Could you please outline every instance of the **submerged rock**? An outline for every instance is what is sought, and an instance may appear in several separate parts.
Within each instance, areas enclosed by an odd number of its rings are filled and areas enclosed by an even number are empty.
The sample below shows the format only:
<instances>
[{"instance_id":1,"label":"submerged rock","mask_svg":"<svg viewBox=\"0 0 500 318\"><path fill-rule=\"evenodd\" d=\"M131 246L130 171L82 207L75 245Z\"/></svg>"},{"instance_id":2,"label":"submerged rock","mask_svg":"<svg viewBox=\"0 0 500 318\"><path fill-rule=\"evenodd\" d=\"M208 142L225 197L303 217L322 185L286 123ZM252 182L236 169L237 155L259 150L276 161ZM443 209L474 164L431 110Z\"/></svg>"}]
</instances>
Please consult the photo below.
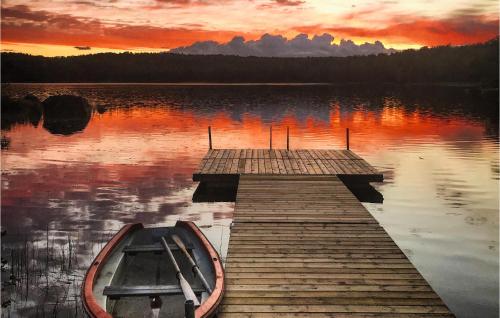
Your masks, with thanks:
<instances>
[{"instance_id":1,"label":"submerged rock","mask_svg":"<svg viewBox=\"0 0 500 318\"><path fill-rule=\"evenodd\" d=\"M8 96L2 96L1 101L1 120L2 130L8 130L17 124L31 124L36 127L39 123L41 119L43 107L41 101L35 96L30 94L20 99L12 98Z\"/></svg>"},{"instance_id":2,"label":"submerged rock","mask_svg":"<svg viewBox=\"0 0 500 318\"><path fill-rule=\"evenodd\" d=\"M104 105L98 105L97 104L96 109L99 114L102 114L106 112L107 110L106 106Z\"/></svg>"},{"instance_id":3,"label":"submerged rock","mask_svg":"<svg viewBox=\"0 0 500 318\"><path fill-rule=\"evenodd\" d=\"M69 135L84 130L91 118L92 111L91 107L86 99L82 97L73 95L57 95L48 97L43 103L43 112L44 118L43 127L48 131L54 134Z\"/></svg>"}]
</instances>

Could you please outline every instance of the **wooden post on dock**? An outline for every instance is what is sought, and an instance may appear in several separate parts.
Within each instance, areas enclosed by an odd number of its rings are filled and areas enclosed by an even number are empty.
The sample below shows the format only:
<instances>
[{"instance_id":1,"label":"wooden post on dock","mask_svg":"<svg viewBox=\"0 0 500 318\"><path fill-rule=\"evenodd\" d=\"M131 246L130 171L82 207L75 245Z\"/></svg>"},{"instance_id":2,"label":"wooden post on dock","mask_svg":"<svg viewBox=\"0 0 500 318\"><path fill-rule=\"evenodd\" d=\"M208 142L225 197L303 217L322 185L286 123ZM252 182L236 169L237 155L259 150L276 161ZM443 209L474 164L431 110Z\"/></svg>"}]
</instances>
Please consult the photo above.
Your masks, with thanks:
<instances>
[{"instance_id":1,"label":"wooden post on dock","mask_svg":"<svg viewBox=\"0 0 500 318\"><path fill-rule=\"evenodd\" d=\"M212 143L211 130L211 126L208 126L208 130L209 142L209 148L211 151L212 147Z\"/></svg>"},{"instance_id":2,"label":"wooden post on dock","mask_svg":"<svg viewBox=\"0 0 500 318\"><path fill-rule=\"evenodd\" d=\"M349 142L349 128L346 128L346 147L348 151L350 147Z\"/></svg>"},{"instance_id":3,"label":"wooden post on dock","mask_svg":"<svg viewBox=\"0 0 500 318\"><path fill-rule=\"evenodd\" d=\"M272 124L270 127L270 149L272 149Z\"/></svg>"},{"instance_id":4,"label":"wooden post on dock","mask_svg":"<svg viewBox=\"0 0 500 318\"><path fill-rule=\"evenodd\" d=\"M287 152L289 149L289 128L287 125Z\"/></svg>"}]
</instances>

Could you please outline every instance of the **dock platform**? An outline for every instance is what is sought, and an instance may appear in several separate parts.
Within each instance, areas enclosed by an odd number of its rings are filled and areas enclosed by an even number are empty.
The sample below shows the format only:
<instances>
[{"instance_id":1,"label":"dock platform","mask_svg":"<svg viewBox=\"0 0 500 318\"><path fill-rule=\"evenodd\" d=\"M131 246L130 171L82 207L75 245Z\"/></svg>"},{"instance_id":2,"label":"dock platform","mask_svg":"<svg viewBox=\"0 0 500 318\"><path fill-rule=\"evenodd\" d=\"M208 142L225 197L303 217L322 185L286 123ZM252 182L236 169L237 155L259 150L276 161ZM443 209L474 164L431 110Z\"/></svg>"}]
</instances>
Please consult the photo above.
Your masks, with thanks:
<instances>
[{"instance_id":1,"label":"dock platform","mask_svg":"<svg viewBox=\"0 0 500 318\"><path fill-rule=\"evenodd\" d=\"M260 149L211 149L202 160L197 171L193 175L193 181L210 182L215 182L233 178L242 175L250 174L256 175L336 175L343 178L361 182L383 182L383 175L377 171L363 159L350 150L327 150L323 149L313 150Z\"/></svg>"},{"instance_id":2,"label":"dock platform","mask_svg":"<svg viewBox=\"0 0 500 318\"><path fill-rule=\"evenodd\" d=\"M214 174L238 175L238 182L233 225L231 231L225 268L226 276L226 292L218 314L219 318L236 317L455 317L386 232L349 190L340 178L345 174L362 176L362 180L380 179L381 175L365 161L350 151L332 151L298 150L284 155L282 151L270 150L268 159L265 150L250 150L251 155L245 150L213 150L204 158L196 175L197 180L214 180ZM289 161L290 166L280 169L279 161ZM270 156L274 152L276 159Z\"/></svg>"}]
</instances>

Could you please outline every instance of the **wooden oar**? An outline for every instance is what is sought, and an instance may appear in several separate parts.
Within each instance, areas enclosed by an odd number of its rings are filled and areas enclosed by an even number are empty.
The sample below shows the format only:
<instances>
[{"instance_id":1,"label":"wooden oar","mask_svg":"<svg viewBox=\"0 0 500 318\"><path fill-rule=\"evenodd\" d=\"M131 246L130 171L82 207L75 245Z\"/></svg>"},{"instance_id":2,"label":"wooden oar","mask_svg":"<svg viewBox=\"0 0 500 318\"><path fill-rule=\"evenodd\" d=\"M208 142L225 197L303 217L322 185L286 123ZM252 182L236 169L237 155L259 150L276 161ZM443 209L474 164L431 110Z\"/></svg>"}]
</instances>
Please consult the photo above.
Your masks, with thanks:
<instances>
[{"instance_id":1,"label":"wooden oar","mask_svg":"<svg viewBox=\"0 0 500 318\"><path fill-rule=\"evenodd\" d=\"M194 306L199 306L200 304L194 292L191 287L187 281L183 276L170 248L164 237L161 237L161 240L164 247L175 269L177 278L178 278L182 291L187 301L188 300L192 300L194 304Z\"/></svg>"},{"instance_id":2,"label":"wooden oar","mask_svg":"<svg viewBox=\"0 0 500 318\"><path fill-rule=\"evenodd\" d=\"M212 293L212 290L198 266L192 258L180 237L175 234L174 233L171 237L172 239L181 250L188 259L191 264L191 265L197 276L198 276L207 292L210 294Z\"/></svg>"}]
</instances>

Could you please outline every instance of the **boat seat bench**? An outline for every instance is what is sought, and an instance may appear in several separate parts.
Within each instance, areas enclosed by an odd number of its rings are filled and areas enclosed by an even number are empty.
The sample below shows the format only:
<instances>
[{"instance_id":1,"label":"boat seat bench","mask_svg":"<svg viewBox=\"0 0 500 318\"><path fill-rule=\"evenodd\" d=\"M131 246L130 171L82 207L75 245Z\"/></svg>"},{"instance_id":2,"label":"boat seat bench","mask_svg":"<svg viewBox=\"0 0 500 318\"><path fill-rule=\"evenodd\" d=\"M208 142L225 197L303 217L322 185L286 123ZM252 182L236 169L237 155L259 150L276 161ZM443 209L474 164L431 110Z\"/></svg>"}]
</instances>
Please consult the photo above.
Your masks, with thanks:
<instances>
[{"instance_id":1,"label":"boat seat bench","mask_svg":"<svg viewBox=\"0 0 500 318\"><path fill-rule=\"evenodd\" d=\"M183 294L182 290L179 285L145 285L143 286L106 286L104 289L103 294L111 298L115 298L137 296L146 296L169 295L179 295ZM200 294L206 291L202 288L198 288L194 287L193 290L195 294Z\"/></svg>"},{"instance_id":2,"label":"boat seat bench","mask_svg":"<svg viewBox=\"0 0 500 318\"><path fill-rule=\"evenodd\" d=\"M160 244L151 244L147 245L129 245L127 246L123 249L123 253L127 254L146 253L161 253L165 252L165 251L164 247ZM169 244L169 248L173 251L175 250L179 250L178 246L175 244ZM188 251L192 250L193 248L192 244L187 243L186 247Z\"/></svg>"}]
</instances>

